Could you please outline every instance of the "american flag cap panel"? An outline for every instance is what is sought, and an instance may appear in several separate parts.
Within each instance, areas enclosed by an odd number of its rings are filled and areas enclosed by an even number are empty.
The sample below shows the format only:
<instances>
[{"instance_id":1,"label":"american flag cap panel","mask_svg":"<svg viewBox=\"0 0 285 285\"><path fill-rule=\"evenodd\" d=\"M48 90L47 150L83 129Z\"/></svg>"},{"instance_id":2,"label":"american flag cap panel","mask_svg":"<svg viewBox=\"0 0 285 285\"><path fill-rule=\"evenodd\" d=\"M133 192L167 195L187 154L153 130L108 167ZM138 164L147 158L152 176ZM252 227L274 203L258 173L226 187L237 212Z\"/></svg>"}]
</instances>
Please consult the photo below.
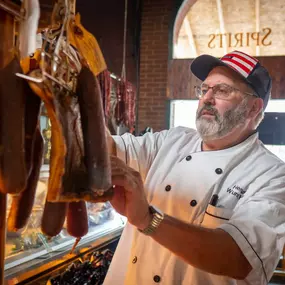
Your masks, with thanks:
<instances>
[{"instance_id":1,"label":"american flag cap panel","mask_svg":"<svg viewBox=\"0 0 285 285\"><path fill-rule=\"evenodd\" d=\"M229 53L221 58L221 60L239 73L244 77L247 78L258 64L258 60L256 58L252 57L251 56L239 51L234 51L230 53Z\"/></svg>"}]
</instances>

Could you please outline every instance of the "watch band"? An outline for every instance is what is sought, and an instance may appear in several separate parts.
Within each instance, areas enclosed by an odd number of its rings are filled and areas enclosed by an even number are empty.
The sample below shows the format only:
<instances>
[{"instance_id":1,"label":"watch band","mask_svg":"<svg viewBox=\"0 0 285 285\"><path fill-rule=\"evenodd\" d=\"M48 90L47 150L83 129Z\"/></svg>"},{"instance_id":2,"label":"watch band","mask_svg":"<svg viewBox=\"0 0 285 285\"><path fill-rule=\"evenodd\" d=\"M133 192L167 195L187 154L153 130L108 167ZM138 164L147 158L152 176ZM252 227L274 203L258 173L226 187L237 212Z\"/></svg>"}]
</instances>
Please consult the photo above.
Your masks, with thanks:
<instances>
[{"instance_id":1,"label":"watch band","mask_svg":"<svg viewBox=\"0 0 285 285\"><path fill-rule=\"evenodd\" d=\"M141 230L139 229L140 232L146 235L152 235L156 230L159 226L163 220L164 218L164 214L158 209L153 206L149 206L149 210L153 217L151 222L150 223L145 229Z\"/></svg>"}]
</instances>

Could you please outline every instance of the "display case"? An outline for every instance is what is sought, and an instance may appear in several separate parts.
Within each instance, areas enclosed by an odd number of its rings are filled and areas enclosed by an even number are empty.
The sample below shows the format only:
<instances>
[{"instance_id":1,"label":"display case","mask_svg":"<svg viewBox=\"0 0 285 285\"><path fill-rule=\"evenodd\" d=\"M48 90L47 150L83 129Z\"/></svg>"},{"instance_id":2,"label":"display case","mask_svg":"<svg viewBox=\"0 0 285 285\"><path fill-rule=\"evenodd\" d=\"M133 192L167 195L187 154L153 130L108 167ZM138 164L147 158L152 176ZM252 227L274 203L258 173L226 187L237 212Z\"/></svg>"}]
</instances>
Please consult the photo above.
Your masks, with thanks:
<instances>
[{"instance_id":1,"label":"display case","mask_svg":"<svg viewBox=\"0 0 285 285\"><path fill-rule=\"evenodd\" d=\"M70 236L67 232L65 223L62 230L59 235L49 238L41 232L41 221L46 197L49 172L50 136L50 123L43 110L41 118L41 130L45 139L44 163L41 168L40 177L37 186L37 190L32 213L26 226L17 232L7 232L6 238L5 259L5 284L46 284L51 275L57 274L58 270L67 266L71 263L85 255L107 246L108 244L116 243L120 236L126 221L125 217L121 216L114 210L109 202L101 203L87 203L88 221L89 231L80 241L73 253L70 253L76 239ZM11 196L8 197L7 213L10 210Z\"/></svg>"}]
</instances>

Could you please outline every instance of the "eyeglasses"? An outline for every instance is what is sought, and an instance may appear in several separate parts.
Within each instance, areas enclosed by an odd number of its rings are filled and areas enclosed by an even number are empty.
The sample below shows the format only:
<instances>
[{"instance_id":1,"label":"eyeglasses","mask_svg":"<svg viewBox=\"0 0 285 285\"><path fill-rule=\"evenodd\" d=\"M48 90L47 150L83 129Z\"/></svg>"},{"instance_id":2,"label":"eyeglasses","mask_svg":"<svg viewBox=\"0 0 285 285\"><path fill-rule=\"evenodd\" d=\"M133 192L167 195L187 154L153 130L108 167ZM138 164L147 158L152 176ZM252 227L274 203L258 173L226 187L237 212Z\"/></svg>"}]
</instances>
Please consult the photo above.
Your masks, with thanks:
<instances>
[{"instance_id":1,"label":"eyeglasses","mask_svg":"<svg viewBox=\"0 0 285 285\"><path fill-rule=\"evenodd\" d=\"M195 94L198 99L202 99L211 88L213 92L213 95L215 98L224 100L228 99L233 92L238 91L247 95L258 97L256 94L245 92L238 89L234 87L230 86L226 84L218 84L211 87L205 84L200 85L202 86L195 86Z\"/></svg>"}]
</instances>

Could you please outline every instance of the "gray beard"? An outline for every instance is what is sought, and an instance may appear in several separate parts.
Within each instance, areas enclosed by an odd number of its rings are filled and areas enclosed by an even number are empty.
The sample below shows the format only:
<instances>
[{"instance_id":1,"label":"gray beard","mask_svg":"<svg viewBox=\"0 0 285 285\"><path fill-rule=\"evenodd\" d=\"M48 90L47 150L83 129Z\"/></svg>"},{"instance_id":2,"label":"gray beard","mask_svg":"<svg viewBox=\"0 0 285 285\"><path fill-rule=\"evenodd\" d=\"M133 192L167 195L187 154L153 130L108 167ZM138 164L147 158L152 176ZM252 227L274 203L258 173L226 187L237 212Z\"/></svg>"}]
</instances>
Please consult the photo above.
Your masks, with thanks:
<instances>
[{"instance_id":1,"label":"gray beard","mask_svg":"<svg viewBox=\"0 0 285 285\"><path fill-rule=\"evenodd\" d=\"M246 120L247 107L247 102L246 98L235 108L227 111L221 116L214 107L210 105L205 105L200 109L197 110L196 119L196 126L197 130L201 137L204 141L208 141L222 138L231 132L235 128L244 124ZM208 110L214 114L215 118L210 120L201 116L202 110Z\"/></svg>"}]
</instances>

